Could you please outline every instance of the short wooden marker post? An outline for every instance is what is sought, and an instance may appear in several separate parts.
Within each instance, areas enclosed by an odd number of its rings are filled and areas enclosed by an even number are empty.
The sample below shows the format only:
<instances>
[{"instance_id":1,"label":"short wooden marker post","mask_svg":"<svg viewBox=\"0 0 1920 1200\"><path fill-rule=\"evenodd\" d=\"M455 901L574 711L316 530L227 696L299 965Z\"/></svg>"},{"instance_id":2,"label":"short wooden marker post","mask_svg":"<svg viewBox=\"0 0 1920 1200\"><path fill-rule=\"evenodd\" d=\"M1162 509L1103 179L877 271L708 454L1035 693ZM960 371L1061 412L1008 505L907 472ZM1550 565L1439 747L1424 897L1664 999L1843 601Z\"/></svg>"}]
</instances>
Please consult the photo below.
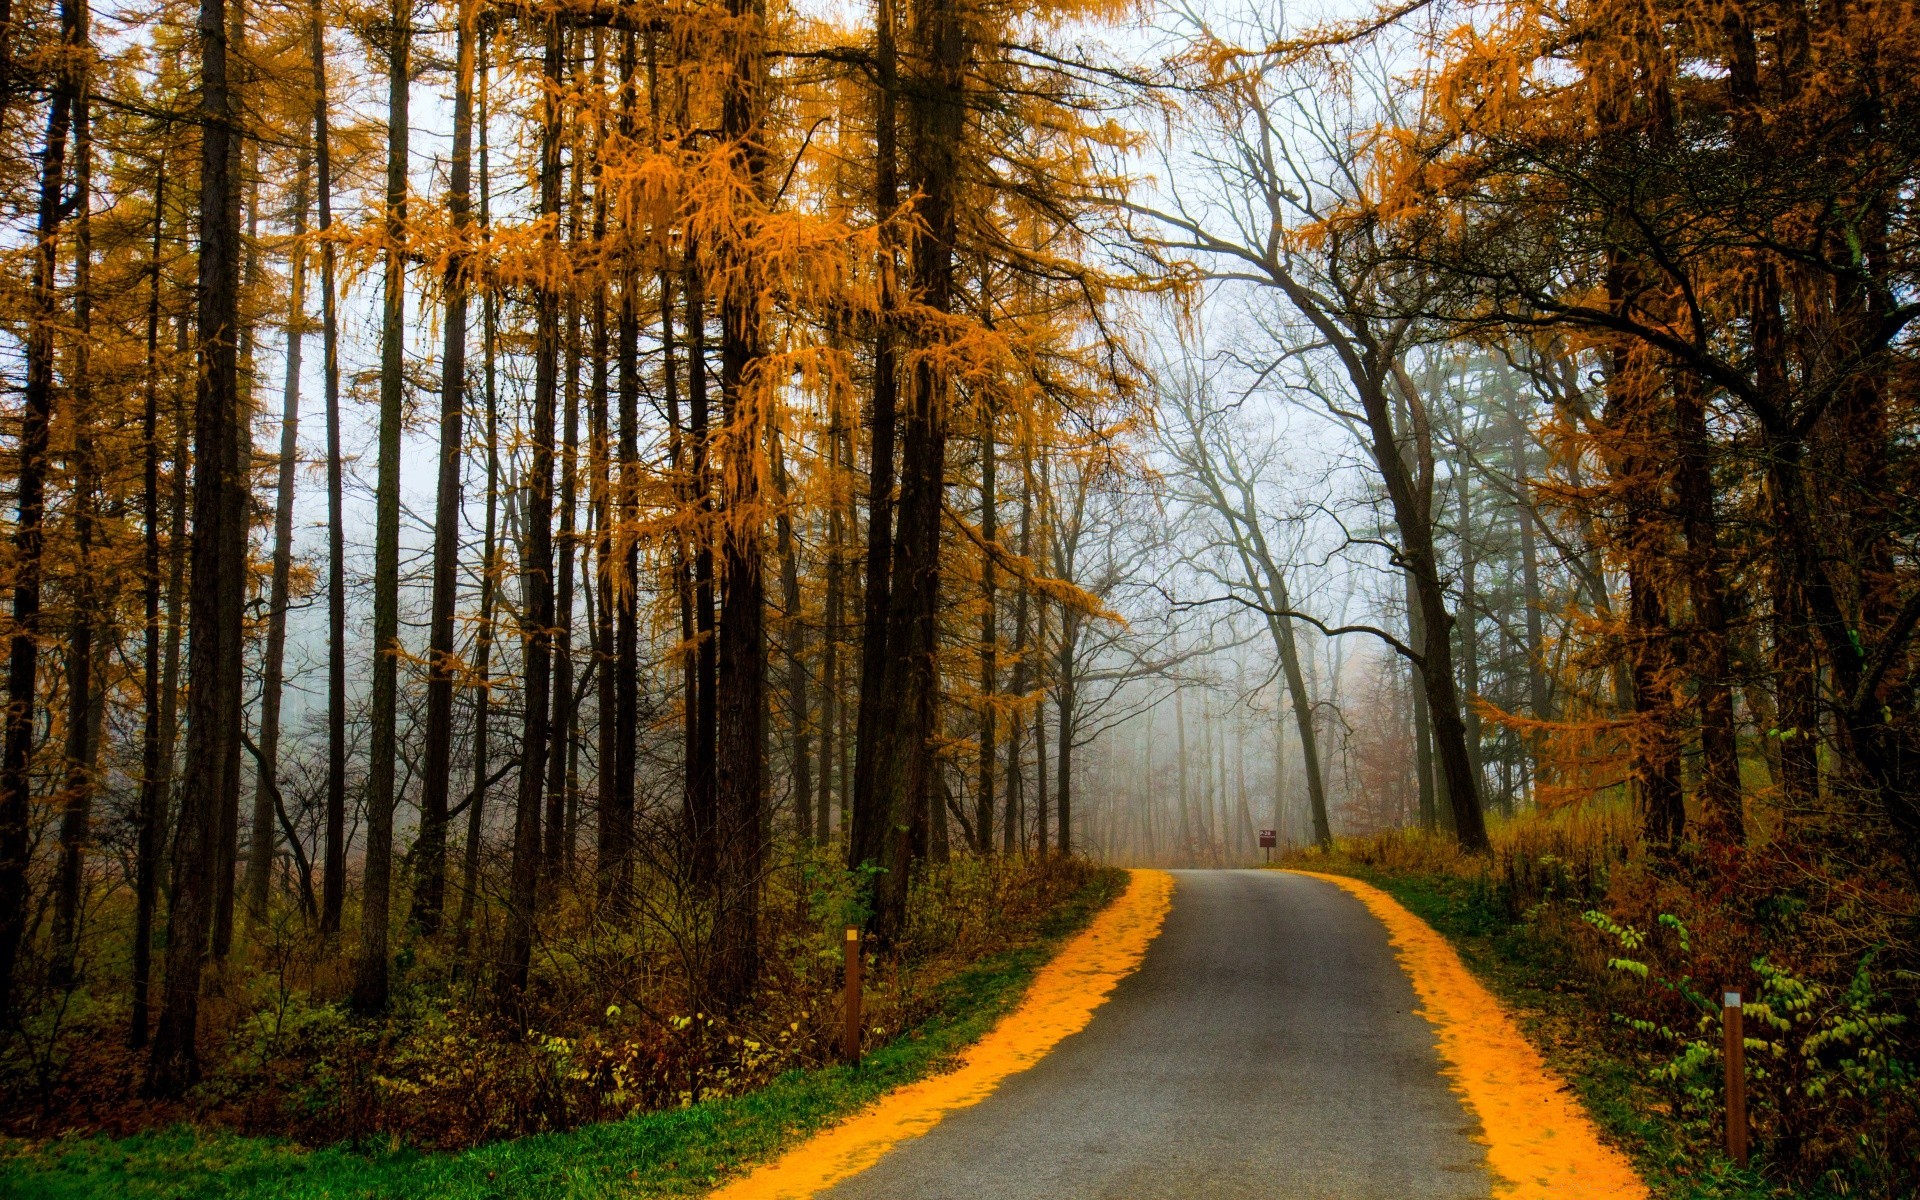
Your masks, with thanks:
<instances>
[{"instance_id":1,"label":"short wooden marker post","mask_svg":"<svg viewBox=\"0 0 1920 1200\"><path fill-rule=\"evenodd\" d=\"M845 931L844 961L845 965L844 1034L844 1056L850 1065L858 1065L861 1057L861 959L860 936L858 927L848 926Z\"/></svg>"},{"instance_id":2,"label":"short wooden marker post","mask_svg":"<svg viewBox=\"0 0 1920 1200\"><path fill-rule=\"evenodd\" d=\"M1726 989L1723 994L1723 1013L1726 1123L1726 1146L1728 1155L1743 1168L1748 1164L1748 1126L1746 1108L1742 992L1736 989Z\"/></svg>"}]
</instances>

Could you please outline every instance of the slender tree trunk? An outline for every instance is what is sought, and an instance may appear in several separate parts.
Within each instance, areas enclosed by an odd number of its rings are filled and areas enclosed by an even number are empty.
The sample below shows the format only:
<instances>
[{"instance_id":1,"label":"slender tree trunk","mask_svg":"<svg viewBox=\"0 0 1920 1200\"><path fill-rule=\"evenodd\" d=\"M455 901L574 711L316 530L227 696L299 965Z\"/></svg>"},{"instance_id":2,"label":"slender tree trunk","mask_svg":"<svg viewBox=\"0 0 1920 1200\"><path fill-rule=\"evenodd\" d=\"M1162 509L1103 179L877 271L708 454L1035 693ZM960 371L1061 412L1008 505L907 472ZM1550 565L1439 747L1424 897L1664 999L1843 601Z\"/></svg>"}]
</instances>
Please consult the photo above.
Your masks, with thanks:
<instances>
[{"instance_id":1,"label":"slender tree trunk","mask_svg":"<svg viewBox=\"0 0 1920 1200\"><path fill-rule=\"evenodd\" d=\"M572 784L569 768L574 729L574 680L572 651L577 549L579 389L580 369L580 316L578 292L570 290L564 302L564 385L562 402L558 526L554 547L557 557L557 586L553 640L553 682L542 875L554 886L573 853L567 837L567 811ZM577 248L582 234L584 168L576 139L571 165L567 211L571 214L568 243Z\"/></svg>"},{"instance_id":2,"label":"slender tree trunk","mask_svg":"<svg viewBox=\"0 0 1920 1200\"><path fill-rule=\"evenodd\" d=\"M692 567L693 633L692 678L687 700L691 712L686 767L685 819L690 878L703 887L714 880L719 852L716 803L716 768L718 639L715 623L713 485L709 468L710 433L704 280L697 246L688 245L684 272L689 412L688 442L695 539Z\"/></svg>"},{"instance_id":3,"label":"slender tree trunk","mask_svg":"<svg viewBox=\"0 0 1920 1200\"><path fill-rule=\"evenodd\" d=\"M75 212L74 339L72 365L71 399L73 434L73 611L67 658L68 715L60 835L60 860L55 892L53 983L62 989L74 983L79 947L85 855L90 841L98 741L93 714L96 703L96 645L104 650L107 638L96 638L100 616L93 561L99 484L93 437L91 282L92 263L90 78L83 72L74 101L75 194L71 203ZM80 0L76 41L85 53L90 47L90 16L84 0Z\"/></svg>"},{"instance_id":4,"label":"slender tree trunk","mask_svg":"<svg viewBox=\"0 0 1920 1200\"><path fill-rule=\"evenodd\" d=\"M213 920L221 807L236 799L246 566L247 487L240 468L246 421L238 384L236 345L240 252L235 113L228 77L228 13L225 0L203 0L197 29L202 55L198 362L194 426L193 533L191 555L188 709L185 781L175 843L162 1006L147 1069L146 1086L151 1093L171 1096L197 1080L199 998Z\"/></svg>"},{"instance_id":5,"label":"slender tree trunk","mask_svg":"<svg viewBox=\"0 0 1920 1200\"><path fill-rule=\"evenodd\" d=\"M338 321L334 244L326 236L332 230L331 201L332 180L324 16L321 0L312 0L310 19L312 44L311 57L315 93L314 140L317 177L317 207L321 249L324 404L326 417L328 516L328 749L320 931L325 938L338 933L344 904L346 861L346 595Z\"/></svg>"},{"instance_id":6,"label":"slender tree trunk","mask_svg":"<svg viewBox=\"0 0 1920 1200\"><path fill-rule=\"evenodd\" d=\"M1049 851L1050 801L1047 726L1045 701L1047 689L1043 675L1038 679L1040 698L1034 716L1034 733L1036 745L1036 785L1034 815L1035 845L1038 856L1045 859ZM1049 605L1043 596L1035 599L1036 619L1035 654L1042 657L1046 654Z\"/></svg>"},{"instance_id":7,"label":"slender tree trunk","mask_svg":"<svg viewBox=\"0 0 1920 1200\"><path fill-rule=\"evenodd\" d=\"M1187 730L1184 715L1184 689L1175 687L1176 745L1178 759L1177 788L1179 819L1180 854L1183 865L1193 865L1196 860L1194 832L1191 811Z\"/></svg>"},{"instance_id":8,"label":"slender tree trunk","mask_svg":"<svg viewBox=\"0 0 1920 1200\"><path fill-rule=\"evenodd\" d=\"M997 758L995 692L997 685L997 581L994 561L990 553L982 558L982 595L983 607L980 660L979 770L976 801L976 851L983 856L993 851L994 786ZM992 545L998 537L997 522L996 436L992 408L983 401L980 437L982 537Z\"/></svg>"},{"instance_id":9,"label":"slender tree trunk","mask_svg":"<svg viewBox=\"0 0 1920 1200\"><path fill-rule=\"evenodd\" d=\"M840 481L850 465L842 456L841 447L845 434L843 406L838 399L830 398L827 458L832 489L828 512L822 652L821 773L814 824L816 843L824 847L831 839L831 808L834 795L839 794L844 812L850 781L845 770L841 729L843 722L840 648L845 632L846 515L839 497Z\"/></svg>"},{"instance_id":10,"label":"slender tree trunk","mask_svg":"<svg viewBox=\"0 0 1920 1200\"><path fill-rule=\"evenodd\" d=\"M1709 842L1723 846L1744 845L1744 810L1736 733L1723 558L1719 545L1704 396L1691 376L1679 376L1672 387L1676 445L1675 500L1686 545L1684 568L1694 621L1691 673L1695 676L1703 757L1700 794L1704 835Z\"/></svg>"},{"instance_id":11,"label":"slender tree trunk","mask_svg":"<svg viewBox=\"0 0 1920 1200\"><path fill-rule=\"evenodd\" d=\"M929 802L934 765L932 739L938 695L937 626L950 381L929 355L914 362L901 446L899 513L889 579L885 662L870 781L876 804L886 807L883 871L876 878L871 924L884 943L903 928L913 852L914 815ZM921 302L936 312L950 311L954 296L954 247L957 228L958 156L965 125L965 68L969 53L964 23L952 0L917 0L912 16L913 58L920 72L907 90L910 162L920 222L911 239L910 264L914 288Z\"/></svg>"},{"instance_id":12,"label":"slender tree trunk","mask_svg":"<svg viewBox=\"0 0 1920 1200\"><path fill-rule=\"evenodd\" d=\"M137 822L131 1013L129 1044L134 1050L146 1047L150 1024L152 932L158 894L166 776L171 766L162 758L161 697L162 674L159 394L159 343L161 323L162 244L165 230L169 136L163 144L156 168L150 253L142 427L144 458L142 489L144 645L142 679L142 762Z\"/></svg>"},{"instance_id":13,"label":"slender tree trunk","mask_svg":"<svg viewBox=\"0 0 1920 1200\"><path fill-rule=\"evenodd\" d=\"M305 238L307 231L307 200L311 168L304 148L296 172L293 201L293 241L289 265L290 278L279 458L277 466L274 538L266 643L262 662L263 679L259 745L246 890L246 910L250 923L266 918L276 842L274 797L279 783L277 770L293 538L293 506L298 450L298 429L302 351L305 329Z\"/></svg>"},{"instance_id":14,"label":"slender tree trunk","mask_svg":"<svg viewBox=\"0 0 1920 1200\"><path fill-rule=\"evenodd\" d=\"M517 1013L530 969L537 901L544 771L548 743L554 609L552 526L554 499L554 441L560 346L560 296L544 285L536 293L535 377L530 478L526 481L521 579L521 635L525 647L523 727L511 868L508 922L496 982L496 997L504 1009ZM558 96L563 60L559 20L550 16L545 24L540 185L540 214L550 219L545 236L550 251L555 248L561 184L560 145L562 122Z\"/></svg>"},{"instance_id":15,"label":"slender tree trunk","mask_svg":"<svg viewBox=\"0 0 1920 1200\"><path fill-rule=\"evenodd\" d=\"M389 990L388 946L392 864L392 826L396 800L398 668L403 649L399 637L398 591L399 587L400 448L405 394L405 230L408 155L411 7L409 0L395 0L389 11L387 187L385 210L385 267L375 514L373 645L370 748L360 946L353 989L353 1006L365 1014L385 1009Z\"/></svg>"},{"instance_id":16,"label":"slender tree trunk","mask_svg":"<svg viewBox=\"0 0 1920 1200\"><path fill-rule=\"evenodd\" d=\"M769 381L760 376L760 300L750 282L754 270L742 247L723 245L719 253L729 283L720 296L723 415L728 429L721 488L724 510L720 538L724 560L718 654L715 798L719 843L714 994L722 1006L739 1006L750 999L759 977L759 892L766 837L766 650L761 464L768 451L769 407L775 400ZM753 0L728 0L728 14L735 27L732 68L723 89L722 131L732 150L733 171L746 191L761 199L766 151L760 141L764 84L763 17Z\"/></svg>"},{"instance_id":17,"label":"slender tree trunk","mask_svg":"<svg viewBox=\"0 0 1920 1200\"><path fill-rule=\"evenodd\" d=\"M898 389L892 308L894 238L888 236L880 268L881 310L874 330L867 530L858 711L856 718L856 750L848 847L849 866L882 867L892 832L885 794L877 790L875 775L883 729L893 713L886 689L893 562L895 461ZM882 223L891 221L898 207L897 147L898 95L895 0L875 0L875 216Z\"/></svg>"},{"instance_id":18,"label":"slender tree trunk","mask_svg":"<svg viewBox=\"0 0 1920 1200\"><path fill-rule=\"evenodd\" d=\"M0 751L0 1015L10 1014L18 954L26 926L32 795L31 765L38 675L45 480L54 383L58 277L57 262L68 142L79 81L72 67L58 73L50 104L40 170L35 249L30 286L31 317L26 336L27 373L21 422L14 550L13 629L10 641L8 701L4 722L4 749ZM80 0L60 0L62 40L74 44L80 27Z\"/></svg>"},{"instance_id":19,"label":"slender tree trunk","mask_svg":"<svg viewBox=\"0 0 1920 1200\"><path fill-rule=\"evenodd\" d=\"M1025 726L1024 704L1029 681L1029 588L1023 579L1016 590L1013 652L1014 662L1008 691L1023 707L1016 709L1011 722L1006 769L1006 806L1002 824L1002 851L1009 856L1025 847L1025 777L1022 760ZM1030 444L1022 442L1019 554L1024 561L1032 551L1032 477Z\"/></svg>"},{"instance_id":20,"label":"slender tree trunk","mask_svg":"<svg viewBox=\"0 0 1920 1200\"><path fill-rule=\"evenodd\" d=\"M1072 853L1073 746L1076 714L1077 682L1076 648L1078 629L1078 616L1063 609L1061 643L1057 654L1056 706L1057 710L1058 766L1056 808L1057 852L1063 859Z\"/></svg>"},{"instance_id":21,"label":"slender tree trunk","mask_svg":"<svg viewBox=\"0 0 1920 1200\"><path fill-rule=\"evenodd\" d=\"M1543 625L1543 601L1539 578L1537 543L1529 479L1530 468L1525 423L1515 411L1510 454L1515 485L1527 637L1529 715L1540 721L1550 719L1551 711L1545 668L1545 639Z\"/></svg>"},{"instance_id":22,"label":"slender tree trunk","mask_svg":"<svg viewBox=\"0 0 1920 1200\"><path fill-rule=\"evenodd\" d=\"M465 244L471 228L470 204L476 7L470 0L459 0L457 12L452 150L447 205L456 243L444 277L445 304L428 662L427 711L419 830L414 857L415 885L409 922L425 936L435 936L440 930L445 900L447 826L452 765L454 677L459 664L455 651L455 616L458 593L466 389L470 256Z\"/></svg>"},{"instance_id":23,"label":"slender tree trunk","mask_svg":"<svg viewBox=\"0 0 1920 1200\"><path fill-rule=\"evenodd\" d=\"M604 379L599 397L607 474L605 508L611 528L603 534L603 621L608 622L606 676L601 692L603 720L608 722L608 735L603 737L603 770L611 773L610 785L601 787L603 807L597 818L598 853L597 870L601 897L624 905L630 890L638 718L638 552L632 526L637 519L639 360L639 273L628 266L621 274L618 319L619 482L614 483ZM621 45L621 131L631 139L635 131L637 47L635 35L626 33ZM662 271L662 380L677 427L678 394L672 348L672 300Z\"/></svg>"},{"instance_id":24,"label":"slender tree trunk","mask_svg":"<svg viewBox=\"0 0 1920 1200\"><path fill-rule=\"evenodd\" d=\"M1482 745L1482 721L1475 705L1480 696L1478 617L1478 596L1476 588L1477 561L1472 543L1472 499L1470 479L1464 463L1456 463L1453 474L1458 508L1458 543L1461 593L1458 608L1459 640L1464 697L1463 718L1465 723L1468 758L1476 787L1484 788L1485 776ZM1506 816L1512 813L1511 796L1503 793L1502 806Z\"/></svg>"},{"instance_id":25,"label":"slender tree trunk","mask_svg":"<svg viewBox=\"0 0 1920 1200\"><path fill-rule=\"evenodd\" d=\"M482 292L482 335L486 488L479 592L479 612L475 638L472 797L469 808L462 867L462 887L456 923L457 957L465 963L471 947L472 921L478 889L479 863L490 777L491 655L495 633L494 612L496 589L503 569L498 557L498 517L501 477L496 360L497 294L489 284ZM483 25L475 31L479 97L479 222L482 238L490 235L490 197L486 32Z\"/></svg>"},{"instance_id":26,"label":"slender tree trunk","mask_svg":"<svg viewBox=\"0 0 1920 1200\"><path fill-rule=\"evenodd\" d=\"M783 635L789 717L789 763L792 776L792 798L796 836L803 845L813 840L813 793L811 717L806 661L806 640L798 570L798 556L793 529L792 512L795 502L777 431L770 431L769 438L775 484L781 494L781 505L777 519L777 548L782 571Z\"/></svg>"}]
</instances>

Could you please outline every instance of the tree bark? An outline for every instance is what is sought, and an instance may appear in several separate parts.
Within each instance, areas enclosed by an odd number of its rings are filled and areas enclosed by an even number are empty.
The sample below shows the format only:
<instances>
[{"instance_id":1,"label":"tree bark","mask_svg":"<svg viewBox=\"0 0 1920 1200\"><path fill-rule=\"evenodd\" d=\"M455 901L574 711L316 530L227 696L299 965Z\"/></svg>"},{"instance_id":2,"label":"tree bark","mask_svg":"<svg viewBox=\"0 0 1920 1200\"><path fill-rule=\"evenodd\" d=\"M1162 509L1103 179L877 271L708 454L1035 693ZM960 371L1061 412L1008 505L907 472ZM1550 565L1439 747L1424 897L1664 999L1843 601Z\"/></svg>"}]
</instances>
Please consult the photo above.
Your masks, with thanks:
<instances>
[{"instance_id":1,"label":"tree bark","mask_svg":"<svg viewBox=\"0 0 1920 1200\"><path fill-rule=\"evenodd\" d=\"M456 921L457 957L465 963L471 950L472 918L478 890L479 861L490 778L491 654L495 634L494 615L496 591L502 571L498 556L497 527L501 478L496 361L497 296L490 284L482 292L482 346L486 464L485 507L479 588L479 612L475 637L472 798L469 809L462 869L462 889ZM486 31L484 25L475 31L479 98L479 222L482 238L490 234L490 189L486 75Z\"/></svg>"},{"instance_id":2,"label":"tree bark","mask_svg":"<svg viewBox=\"0 0 1920 1200\"><path fill-rule=\"evenodd\" d=\"M197 1080L200 1069L197 1044L200 991L213 921L221 807L236 800L246 572L247 486L240 469L246 421L239 389L235 337L238 325L239 193L235 178L237 132L228 75L228 12L225 0L203 0L197 25L201 56L201 157L197 388L195 405L186 766L175 844L162 1006L146 1073L145 1088L155 1095L174 1095Z\"/></svg>"},{"instance_id":3,"label":"tree bark","mask_svg":"<svg viewBox=\"0 0 1920 1200\"><path fill-rule=\"evenodd\" d=\"M982 556L982 615L980 665L979 767L975 813L975 850L984 857L993 851L997 719L994 698L998 684L997 645L997 581L994 561L990 554ZM983 539L991 546L997 540L997 488L996 435L992 408L983 401L981 409L980 453L981 471L981 530Z\"/></svg>"},{"instance_id":4,"label":"tree bark","mask_svg":"<svg viewBox=\"0 0 1920 1200\"><path fill-rule=\"evenodd\" d=\"M456 246L448 261L444 279L445 305L428 659L427 710L419 829L414 853L415 883L409 922L426 937L440 931L445 899L447 826L452 765L454 677L459 664L455 651L455 613L458 596L468 321L469 250L472 126L476 12L473 3L460 0L456 17L453 135L447 204Z\"/></svg>"},{"instance_id":5,"label":"tree bark","mask_svg":"<svg viewBox=\"0 0 1920 1200\"><path fill-rule=\"evenodd\" d=\"M0 1016L10 1015L20 945L26 929L32 795L31 762L38 674L45 483L55 370L58 273L57 266L67 149L79 80L71 67L58 73L50 103L42 153L26 347L27 368L21 422L14 549L13 630L10 640L7 707L4 718L4 748L0 750ZM78 38L80 0L60 0L61 39L70 45Z\"/></svg>"},{"instance_id":6,"label":"tree bark","mask_svg":"<svg viewBox=\"0 0 1920 1200\"><path fill-rule=\"evenodd\" d=\"M403 650L399 637L399 585L400 451L405 393L405 229L408 158L411 9L410 0L395 0L389 10L387 160L384 246L384 286L375 513L370 738L360 944L352 996L354 1007L363 1014L384 1011L389 993L388 946L392 864L392 827L396 800L398 669Z\"/></svg>"},{"instance_id":7,"label":"tree bark","mask_svg":"<svg viewBox=\"0 0 1920 1200\"><path fill-rule=\"evenodd\" d=\"M1681 372L1672 380L1674 433L1677 450L1674 481L1681 531L1685 541L1684 569L1693 617L1693 664L1703 760L1701 780L1702 833L1710 844L1733 847L1745 844L1744 811L1732 693L1732 670L1727 622L1723 554L1719 546L1704 397L1692 377Z\"/></svg>"},{"instance_id":8,"label":"tree bark","mask_svg":"<svg viewBox=\"0 0 1920 1200\"><path fill-rule=\"evenodd\" d=\"M166 143L156 164L150 251L142 425L144 464L142 487L144 636L142 682L142 762L138 803L135 881L135 920L132 946L130 1048L144 1049L149 1036L153 921L157 905L167 777L171 766L162 757L161 691L163 658L161 616L162 578L160 519L159 346L161 319L162 248L167 200Z\"/></svg>"},{"instance_id":9,"label":"tree bark","mask_svg":"<svg viewBox=\"0 0 1920 1200\"><path fill-rule=\"evenodd\" d=\"M310 15L312 45L311 56L315 94L314 139L317 179L317 208L321 247L324 404L326 414L328 519L328 751L320 929L324 938L338 934L344 904L346 859L346 596L338 322L334 243L330 240L332 180L324 16L321 0L312 0Z\"/></svg>"},{"instance_id":10,"label":"tree bark","mask_svg":"<svg viewBox=\"0 0 1920 1200\"><path fill-rule=\"evenodd\" d=\"M93 436L91 277L93 251L91 230L92 162L90 77L83 70L74 100L75 193L71 203L75 212L74 339L71 387L73 458L72 524L74 544L72 616L67 657L68 712L60 838L60 859L55 894L53 983L62 989L74 983L79 947L85 855L89 844L99 741L93 712L102 698L96 697L96 654L105 648L105 638L98 638L100 616L92 553L97 533L99 475ZM83 53L90 53L90 17L84 0L80 0L76 43Z\"/></svg>"},{"instance_id":11,"label":"tree bark","mask_svg":"<svg viewBox=\"0 0 1920 1200\"><path fill-rule=\"evenodd\" d=\"M889 578L885 664L875 736L871 784L877 809L884 808L882 870L876 878L871 925L884 944L903 930L913 851L913 816L929 802L933 768L932 734L937 703L937 625L941 574L939 564L945 480L949 379L930 355L913 363L908 407L902 431L899 511ZM957 231L958 157L966 119L965 96L968 41L961 15L952 0L916 0L910 28L919 73L907 90L910 163L919 220L911 240L909 260L913 288L921 303L935 312L950 312L954 296L954 248Z\"/></svg>"},{"instance_id":12,"label":"tree bark","mask_svg":"<svg viewBox=\"0 0 1920 1200\"><path fill-rule=\"evenodd\" d=\"M721 1007L738 1007L750 999L759 979L759 887L765 851L766 659L761 463L768 452L768 406L774 402L768 381L760 377L760 296L750 282L754 272L743 247L723 245L716 251L728 283L720 296L723 417L727 428L721 488L723 565L718 655L715 796L718 842L713 993ZM764 98L763 13L752 0L728 0L728 15L735 24L732 67L723 89L722 132L729 146L735 176L761 203L766 150L761 142Z\"/></svg>"},{"instance_id":13,"label":"tree bark","mask_svg":"<svg viewBox=\"0 0 1920 1200\"><path fill-rule=\"evenodd\" d=\"M856 747L848 851L849 867L883 870L890 836L886 797L876 789L875 772L883 730L890 713L886 681L890 635L889 616L893 565L895 461L898 409L898 376L892 319L894 237L884 236L880 284L880 304L873 344L868 484L868 509ZM877 0L875 12L875 217L887 231L898 206L897 115L898 92L895 0Z\"/></svg>"},{"instance_id":14,"label":"tree bark","mask_svg":"<svg viewBox=\"0 0 1920 1200\"><path fill-rule=\"evenodd\" d=\"M259 745L246 889L246 911L250 923L266 918L276 841L274 796L276 791L287 617L290 590L293 529L293 506L298 449L301 354L305 331L305 243L310 165L304 148L296 172L293 200L293 240L289 264L290 277L279 459L277 464L274 542L268 609L268 627L262 666L263 677Z\"/></svg>"},{"instance_id":15,"label":"tree bark","mask_svg":"<svg viewBox=\"0 0 1920 1200\"><path fill-rule=\"evenodd\" d=\"M535 374L531 472L525 483L520 632L525 649L523 726L512 854L507 929L495 982L496 1001L510 1013L518 1012L530 969L538 892L542 803L548 742L554 608L552 525L554 501L554 442L560 346L560 298L550 286L541 286L536 293ZM549 220L545 236L550 252L558 240L557 221L560 204L560 138L562 126L558 95L563 61L561 28L556 16L545 21L539 214Z\"/></svg>"},{"instance_id":16,"label":"tree bark","mask_svg":"<svg viewBox=\"0 0 1920 1200\"><path fill-rule=\"evenodd\" d=\"M781 506L777 520L777 551L781 562L783 615L783 651L786 661L787 702L789 717L789 764L793 779L792 794L796 838L803 844L813 840L813 791L811 717L806 660L806 641L798 568L798 557L791 513L795 502L777 430L769 434L775 484L781 494Z\"/></svg>"}]
</instances>

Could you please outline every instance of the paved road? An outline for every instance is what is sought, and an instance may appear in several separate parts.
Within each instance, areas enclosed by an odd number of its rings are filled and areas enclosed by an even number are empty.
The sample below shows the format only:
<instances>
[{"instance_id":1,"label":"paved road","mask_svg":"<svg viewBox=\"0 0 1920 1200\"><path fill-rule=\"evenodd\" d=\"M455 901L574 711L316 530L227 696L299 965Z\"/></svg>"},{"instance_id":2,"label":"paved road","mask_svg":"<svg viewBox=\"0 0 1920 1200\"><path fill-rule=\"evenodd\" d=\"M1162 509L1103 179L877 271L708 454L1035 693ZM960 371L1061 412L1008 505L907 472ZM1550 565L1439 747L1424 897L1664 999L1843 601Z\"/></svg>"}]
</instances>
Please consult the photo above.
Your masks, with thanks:
<instances>
[{"instance_id":1,"label":"paved road","mask_svg":"<svg viewBox=\"0 0 1920 1200\"><path fill-rule=\"evenodd\" d=\"M1329 883L1271 871L1179 871L1171 912L1137 973L1125 980L1085 1029L977 1106L952 1114L923 1138L898 1146L872 1168L825 1193L836 1200L1231 1200L1458 1200L1490 1194L1473 1118L1441 1077L1432 1034L1378 922L1354 899Z\"/></svg>"}]
</instances>

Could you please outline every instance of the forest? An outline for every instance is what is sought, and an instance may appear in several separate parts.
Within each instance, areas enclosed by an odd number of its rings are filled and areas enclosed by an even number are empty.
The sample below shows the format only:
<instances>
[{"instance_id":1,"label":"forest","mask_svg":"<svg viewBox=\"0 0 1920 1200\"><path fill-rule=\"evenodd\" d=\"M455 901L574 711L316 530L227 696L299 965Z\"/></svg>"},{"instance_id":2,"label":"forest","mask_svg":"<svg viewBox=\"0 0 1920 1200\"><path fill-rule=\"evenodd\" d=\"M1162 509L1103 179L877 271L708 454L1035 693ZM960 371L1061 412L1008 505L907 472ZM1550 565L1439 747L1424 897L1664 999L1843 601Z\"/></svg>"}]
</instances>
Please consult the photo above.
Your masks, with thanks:
<instances>
[{"instance_id":1,"label":"forest","mask_svg":"<svg viewBox=\"0 0 1920 1200\"><path fill-rule=\"evenodd\" d=\"M842 929L860 931L871 1052L1019 973L1134 868L1256 866L1265 829L1284 862L1433 882L1594 1013L1566 1036L1633 1075L1671 1167L1705 1154L1718 1108L1717 986L1747 986L1753 1116L1766 1179L1715 1195L1912 1195L1920 1155L1920 13L1887 0L1394 0L1383 7L1091 0L138 0L0 0L0 617L7 644L0 791L0 1161L72 1132L115 1138L168 1128L448 1152L740 1097L839 1061Z\"/></svg>"}]
</instances>

